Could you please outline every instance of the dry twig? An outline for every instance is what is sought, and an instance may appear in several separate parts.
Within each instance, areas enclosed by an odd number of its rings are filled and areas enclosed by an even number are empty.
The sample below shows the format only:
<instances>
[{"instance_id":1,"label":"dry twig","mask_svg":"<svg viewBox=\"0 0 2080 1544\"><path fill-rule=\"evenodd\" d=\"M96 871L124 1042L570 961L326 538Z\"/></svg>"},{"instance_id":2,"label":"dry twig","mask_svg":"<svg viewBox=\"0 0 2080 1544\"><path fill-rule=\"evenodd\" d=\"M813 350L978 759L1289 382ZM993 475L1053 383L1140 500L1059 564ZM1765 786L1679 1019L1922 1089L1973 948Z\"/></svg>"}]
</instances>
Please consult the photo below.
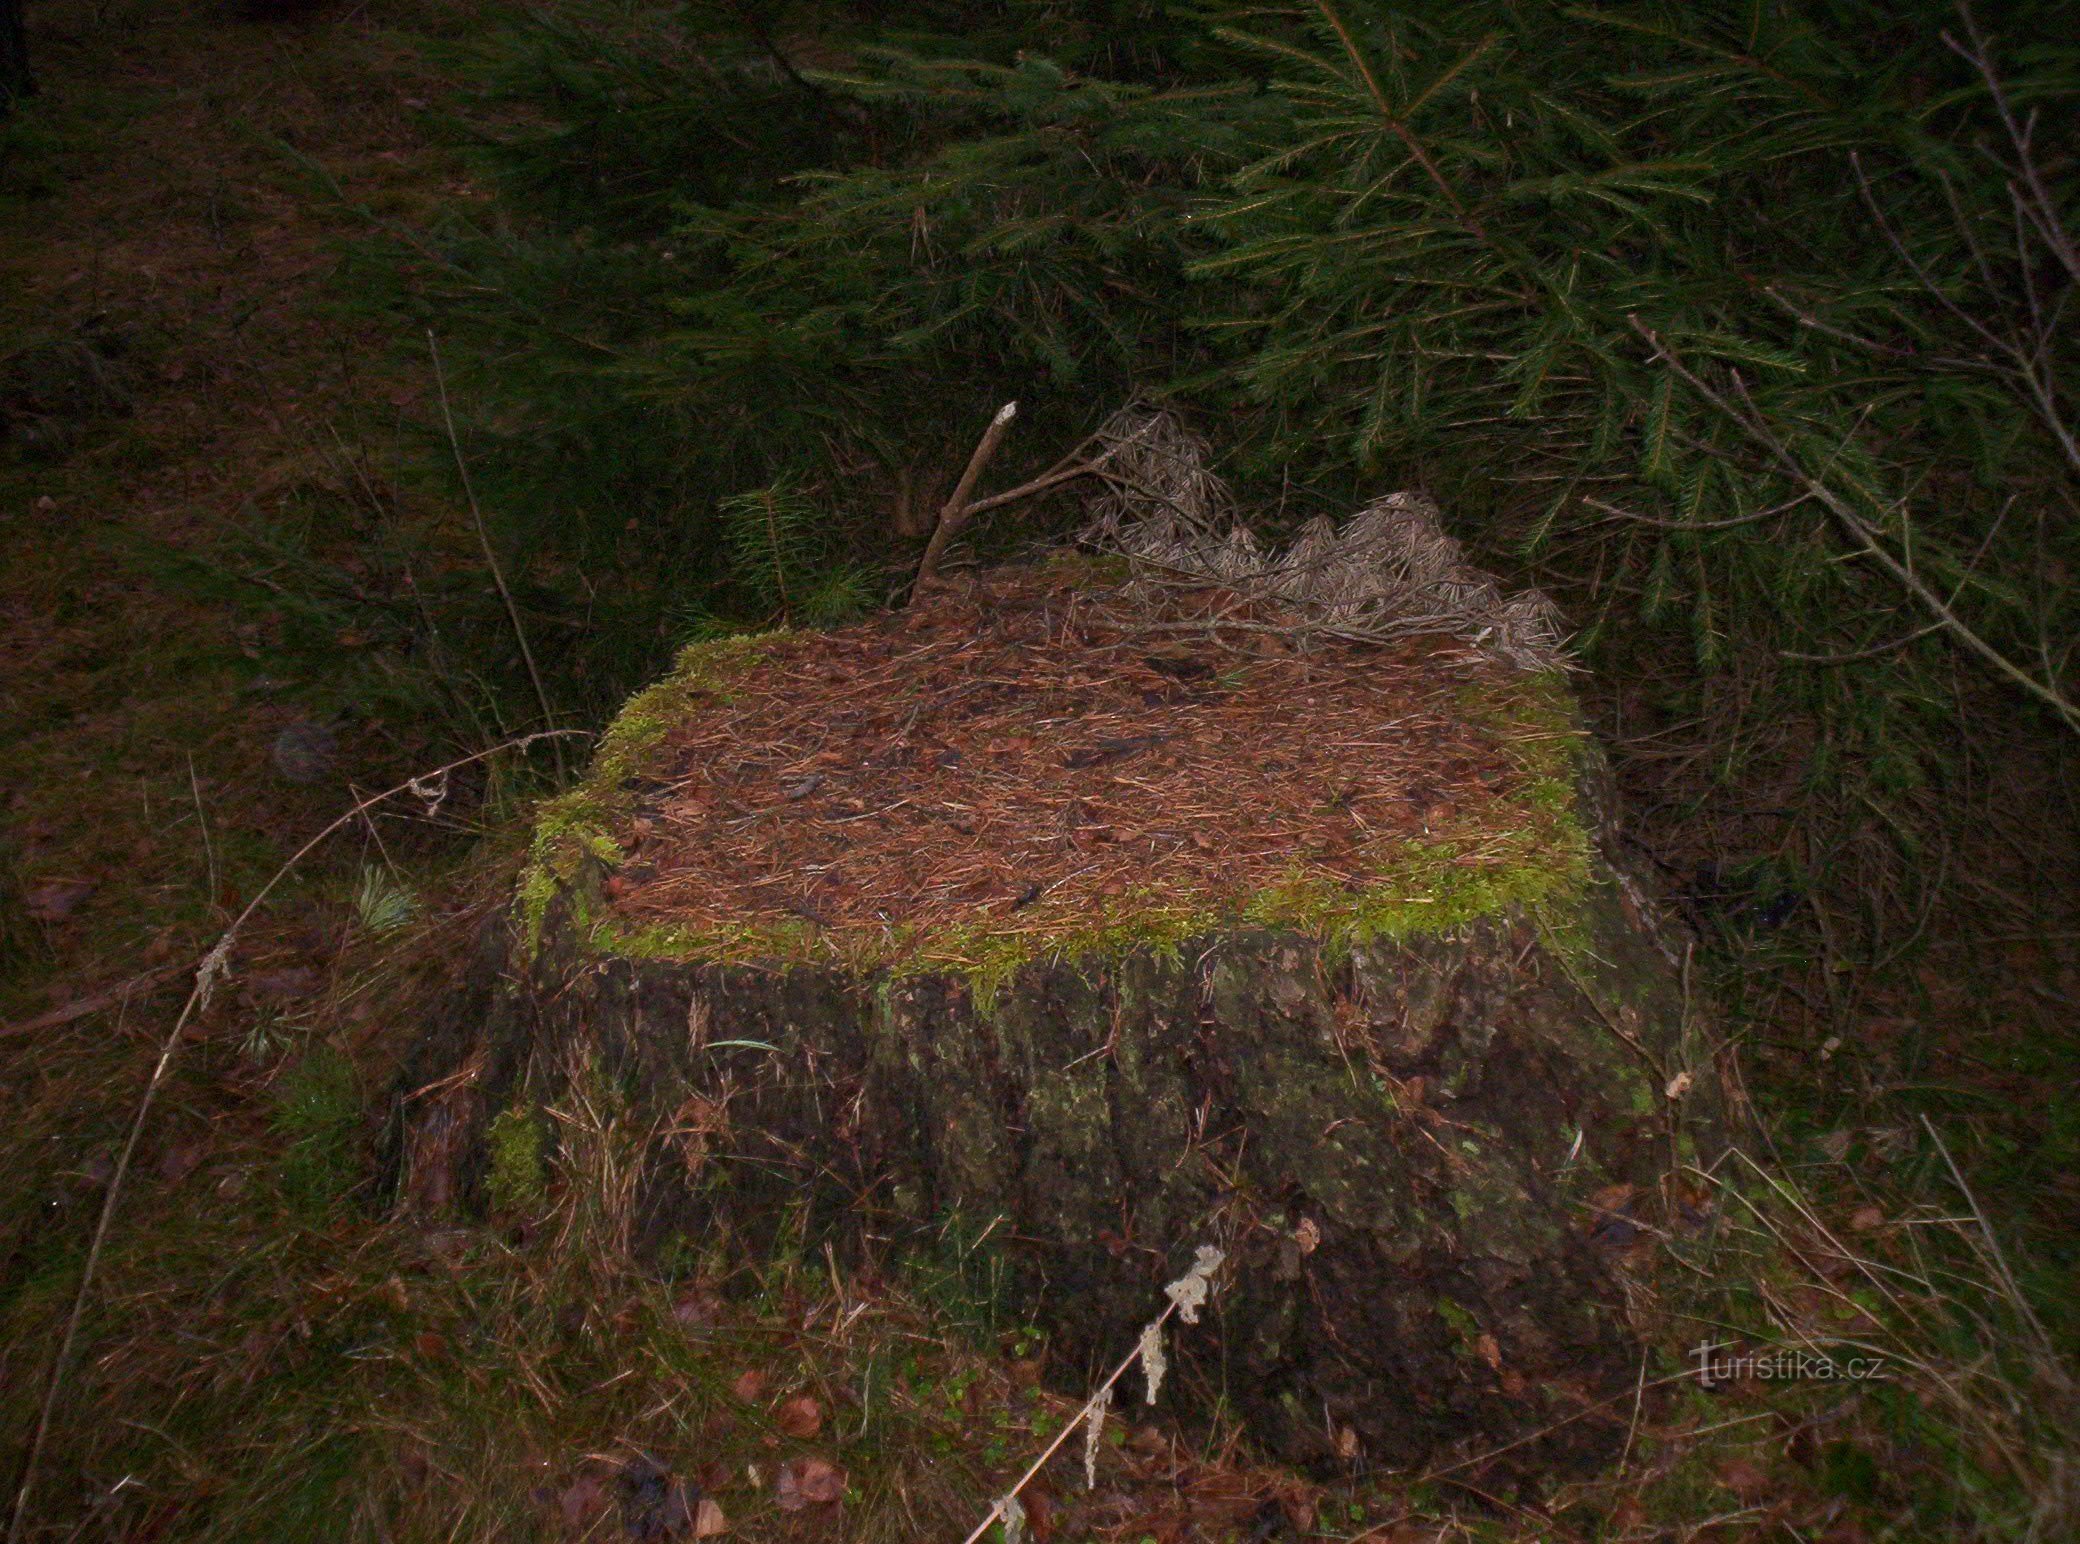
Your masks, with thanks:
<instances>
[{"instance_id":1,"label":"dry twig","mask_svg":"<svg viewBox=\"0 0 2080 1544\"><path fill-rule=\"evenodd\" d=\"M916 580L917 585L927 585L936 575L938 564L947 545L973 515L968 502L976 481L1001 444L1017 411L1016 401L1006 403L995 415L976 446L954 490L940 510L936 524L920 563Z\"/></svg>"},{"instance_id":2,"label":"dry twig","mask_svg":"<svg viewBox=\"0 0 2080 1544\"><path fill-rule=\"evenodd\" d=\"M518 610L489 537L488 530L471 481L454 424L441 360L433 332L429 327L427 334L445 429L480 545L505 609L533 689L545 728L554 724L554 716ZM551 737L559 782L567 776L559 734L530 736L529 739Z\"/></svg>"}]
</instances>

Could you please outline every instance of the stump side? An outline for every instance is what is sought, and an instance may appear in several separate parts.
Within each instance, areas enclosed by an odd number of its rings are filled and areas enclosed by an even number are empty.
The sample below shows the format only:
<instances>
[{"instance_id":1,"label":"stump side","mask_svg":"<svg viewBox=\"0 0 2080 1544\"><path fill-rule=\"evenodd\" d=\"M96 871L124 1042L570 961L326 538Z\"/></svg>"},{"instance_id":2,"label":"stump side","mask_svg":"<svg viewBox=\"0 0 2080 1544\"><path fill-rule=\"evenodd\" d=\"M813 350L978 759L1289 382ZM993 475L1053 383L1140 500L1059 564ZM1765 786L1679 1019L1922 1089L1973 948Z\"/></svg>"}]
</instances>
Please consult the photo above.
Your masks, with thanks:
<instances>
[{"instance_id":1,"label":"stump side","mask_svg":"<svg viewBox=\"0 0 2080 1544\"><path fill-rule=\"evenodd\" d=\"M1273 1450L1304 1463L1364 1458L1400 1467L1501 1448L1503 1467L1529 1473L1596 1460L1621 1442L1640 1354L1626 1318L1625 1267L1671 1219L1669 1178L1721 1128L1720 1081L1645 897L1612 861L1607 781L1556 680L1483 676L1461 701L1507 747L1517 773L1475 821L1404 844L1355 887L1301 881L1215 899L1132 894L1052 937L976 924L840 937L821 927L631 928L612 903L628 823L649 795L658 745L762 658L754 638L688 651L676 675L635 700L603 744L588 782L545 809L507 940L487 942L474 989L421 1048L407 1146L405 1191L422 1206L517 1207L495 1179L490 1129L536 1133L572 1207L580 1196L607 1239L671 1271L717 1271L827 1239L858 1264L883 1269L959 1218L997 1240L1015 1310L1049 1327L1051 1376L1074 1393L1124 1353L1202 1243L1228 1254L1206 1323L1175 1338L1176 1396L1203 1409L1221 1399Z\"/></svg>"},{"instance_id":2,"label":"stump side","mask_svg":"<svg viewBox=\"0 0 2080 1544\"><path fill-rule=\"evenodd\" d=\"M1050 1328L1053 1377L1073 1392L1130 1344L1198 1243L1217 1242L1230 1256L1207 1323L1176 1341L1180 1397L1202 1409L1222 1396L1272 1449L1296 1461L1332 1463L1354 1438L1368 1459L1403 1466L1512 1443L1504 1465L1525 1472L1597 1460L1619 1439L1639 1353L1625 1320L1624 1264L1665 1220L1661 1183L1715 1124L1712 1070L1688 1030L1672 970L1606 874L1560 905L1514 906L1455 928L1350 943L1279 930L1228 930L1179 949L1026 965L985 1000L958 978L599 957L563 898L552 902L532 961L509 961L436 1065L473 1069L419 1113L419 1132L449 1143L466 1202L487 1205L487 1124L500 1113L612 1108L639 1174L617 1237L639 1256L678 1271L767 1259L775 1246L832 1240L850 1260L885 1267L957 1218L1001 1224L1012 1309ZM600 1134L542 1114L550 1162L571 1186L600 1171Z\"/></svg>"}]
</instances>

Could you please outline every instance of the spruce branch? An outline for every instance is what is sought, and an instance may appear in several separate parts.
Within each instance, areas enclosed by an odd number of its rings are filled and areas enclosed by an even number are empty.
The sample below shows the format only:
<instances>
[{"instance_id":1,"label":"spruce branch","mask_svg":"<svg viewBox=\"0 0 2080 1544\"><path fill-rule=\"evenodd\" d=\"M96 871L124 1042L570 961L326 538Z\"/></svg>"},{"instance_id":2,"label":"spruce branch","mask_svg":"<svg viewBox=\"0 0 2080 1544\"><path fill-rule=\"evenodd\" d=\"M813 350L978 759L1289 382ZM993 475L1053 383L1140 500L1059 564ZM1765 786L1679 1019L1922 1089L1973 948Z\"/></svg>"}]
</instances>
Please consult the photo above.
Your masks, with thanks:
<instances>
[{"instance_id":1,"label":"spruce branch","mask_svg":"<svg viewBox=\"0 0 2080 1544\"><path fill-rule=\"evenodd\" d=\"M1872 559L1934 617L1939 626L2021 690L2048 706L2067 728L2080 735L2080 705L2064 693L2053 679L2037 676L2012 659L1963 618L1951 603L1928 586L1912 559L1913 525L1907 520L1903 556L1894 553L1877 528L1825 478L1824 468L1816 472L1787 444L1782 434L1759 412L1736 372L1733 393L1723 392L1702 378L1650 327L1635 316L1627 319L1671 373L1763 449L1777 468L1832 516L1862 554Z\"/></svg>"},{"instance_id":2,"label":"spruce branch","mask_svg":"<svg viewBox=\"0 0 2080 1544\"><path fill-rule=\"evenodd\" d=\"M1467 68L1491 47L1497 38L1493 33L1479 40L1467 55L1441 75L1410 107L1407 113L1397 113L1345 20L1329 0L1313 1L1350 59L1386 127L1404 147L1447 202L1462 225L1485 245L1494 246L1491 237L1406 122L1436 91Z\"/></svg>"},{"instance_id":3,"label":"spruce branch","mask_svg":"<svg viewBox=\"0 0 2080 1544\"><path fill-rule=\"evenodd\" d=\"M794 474L784 474L766 486L724 498L717 507L726 546L740 582L766 604L776 608L783 624L792 624L804 608L805 596L814 595L820 560L825 554L818 527L819 510Z\"/></svg>"}]
</instances>

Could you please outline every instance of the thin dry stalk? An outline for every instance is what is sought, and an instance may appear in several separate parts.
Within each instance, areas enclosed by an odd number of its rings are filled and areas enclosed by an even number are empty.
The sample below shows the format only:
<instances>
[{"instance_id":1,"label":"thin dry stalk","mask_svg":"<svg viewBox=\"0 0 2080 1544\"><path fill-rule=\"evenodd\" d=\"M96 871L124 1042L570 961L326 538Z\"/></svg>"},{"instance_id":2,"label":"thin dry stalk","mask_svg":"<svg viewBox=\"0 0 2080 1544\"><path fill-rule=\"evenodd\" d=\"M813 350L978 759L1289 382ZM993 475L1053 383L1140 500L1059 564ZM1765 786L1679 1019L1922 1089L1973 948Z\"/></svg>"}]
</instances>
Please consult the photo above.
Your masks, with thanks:
<instances>
[{"instance_id":1,"label":"thin dry stalk","mask_svg":"<svg viewBox=\"0 0 2080 1544\"><path fill-rule=\"evenodd\" d=\"M962 1544L976 1544L994 1523L1007 1516L1024 1490L1075 1432L1110 1409L1113 1388L1130 1369L1141 1364L1149 1381L1148 1398L1152 1404L1164 1370L1160 1332L1172 1316L1181 1314L1187 1323L1196 1323L1212 1276L1223 1260L1220 1251L1202 1245L1192 1268L1165 1288L1170 1299L1159 1315L1144 1328L1136 1346L1089 1397L1073 1420L1069 1421L1012 1486L994 1502L988 1514L976 1525Z\"/></svg>"},{"instance_id":2,"label":"thin dry stalk","mask_svg":"<svg viewBox=\"0 0 2080 1544\"><path fill-rule=\"evenodd\" d=\"M442 364L434 334L429 327L427 334L445 429L480 545L505 609L534 692L544 726L553 725L555 717L517 607L488 534L488 530L470 478L454 423ZM559 782L568 777L559 739L551 739Z\"/></svg>"}]
</instances>

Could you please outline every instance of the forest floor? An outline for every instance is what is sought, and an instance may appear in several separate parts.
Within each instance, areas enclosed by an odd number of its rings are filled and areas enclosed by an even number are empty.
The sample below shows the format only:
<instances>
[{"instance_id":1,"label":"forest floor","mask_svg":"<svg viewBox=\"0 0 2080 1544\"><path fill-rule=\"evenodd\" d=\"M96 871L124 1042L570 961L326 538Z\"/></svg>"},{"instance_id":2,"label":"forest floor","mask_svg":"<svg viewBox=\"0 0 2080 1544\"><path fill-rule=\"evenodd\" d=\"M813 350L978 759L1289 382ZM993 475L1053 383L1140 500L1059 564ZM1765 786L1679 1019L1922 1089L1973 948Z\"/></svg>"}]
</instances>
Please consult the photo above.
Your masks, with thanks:
<instances>
[{"instance_id":1,"label":"forest floor","mask_svg":"<svg viewBox=\"0 0 2080 1544\"><path fill-rule=\"evenodd\" d=\"M644 1277L584 1238L388 1222L358 1200L395 1050L454 971L517 846L512 788L426 824L356 820L298 870L239 937L217 998L174 1032L198 962L281 863L365 795L425 767L438 739L373 688L350 720L287 675L298 564L318 552L352 585L361 549L410 529L422 552L468 554L463 515L408 474L436 414L421 342L339 303L342 245L482 194L461 155L426 127L450 85L423 45L467 36L489 4L360 0L249 20L227 0L49 0L29 7L43 90L0 135L0 826L0 1474L12 1492L38 1450L16 1538L957 1538L1077 1409L1039 1386L1035 1331L1005 1316L979 1254L957 1239L900 1284L848 1282L823 1258L732 1262L752 1293ZM1742 1385L1648 1407L1622 1472L1532 1501L1483 1496L1464 1481L1377 1474L1330 1486L1250 1460L1232 1433L1115 1422L1095 1489L1053 1474L1034 1493L1037 1538L1863 1538L1961 1535L1959 1517L2022 1538L2032 1508L2071 1504L2080 1477L2043 1443L2026 1406L2069 1386L2052 1332L2033 1338L2026 1303L2072 1295L2075 1117L2060 1088L2080 979L2052 943L2024 940L1970 972L1925 969L1866 1024L1876 1044L1912 1045L1803 1127L1790 1164L1809 1195L1764 1229L1777 1330L1879 1343L1910 1372L1880 1393ZM1876 1100L1910 1068L1955 1116L1967 1169L2014 1196L1989 1203L2030 1241L2013 1263L1886 1186L1919 1107ZM71 1354L59 1350L111 1182L122 1183ZM1960 1286L1914 1273L1934 1232L1955 1238ZM132 1156L124 1142L165 1050L175 1054ZM1830 1060L1765 1023L1752 1037L1792 1063ZM327 646L350 659L369 641L343 630ZM417 920L384 932L384 904Z\"/></svg>"}]
</instances>

